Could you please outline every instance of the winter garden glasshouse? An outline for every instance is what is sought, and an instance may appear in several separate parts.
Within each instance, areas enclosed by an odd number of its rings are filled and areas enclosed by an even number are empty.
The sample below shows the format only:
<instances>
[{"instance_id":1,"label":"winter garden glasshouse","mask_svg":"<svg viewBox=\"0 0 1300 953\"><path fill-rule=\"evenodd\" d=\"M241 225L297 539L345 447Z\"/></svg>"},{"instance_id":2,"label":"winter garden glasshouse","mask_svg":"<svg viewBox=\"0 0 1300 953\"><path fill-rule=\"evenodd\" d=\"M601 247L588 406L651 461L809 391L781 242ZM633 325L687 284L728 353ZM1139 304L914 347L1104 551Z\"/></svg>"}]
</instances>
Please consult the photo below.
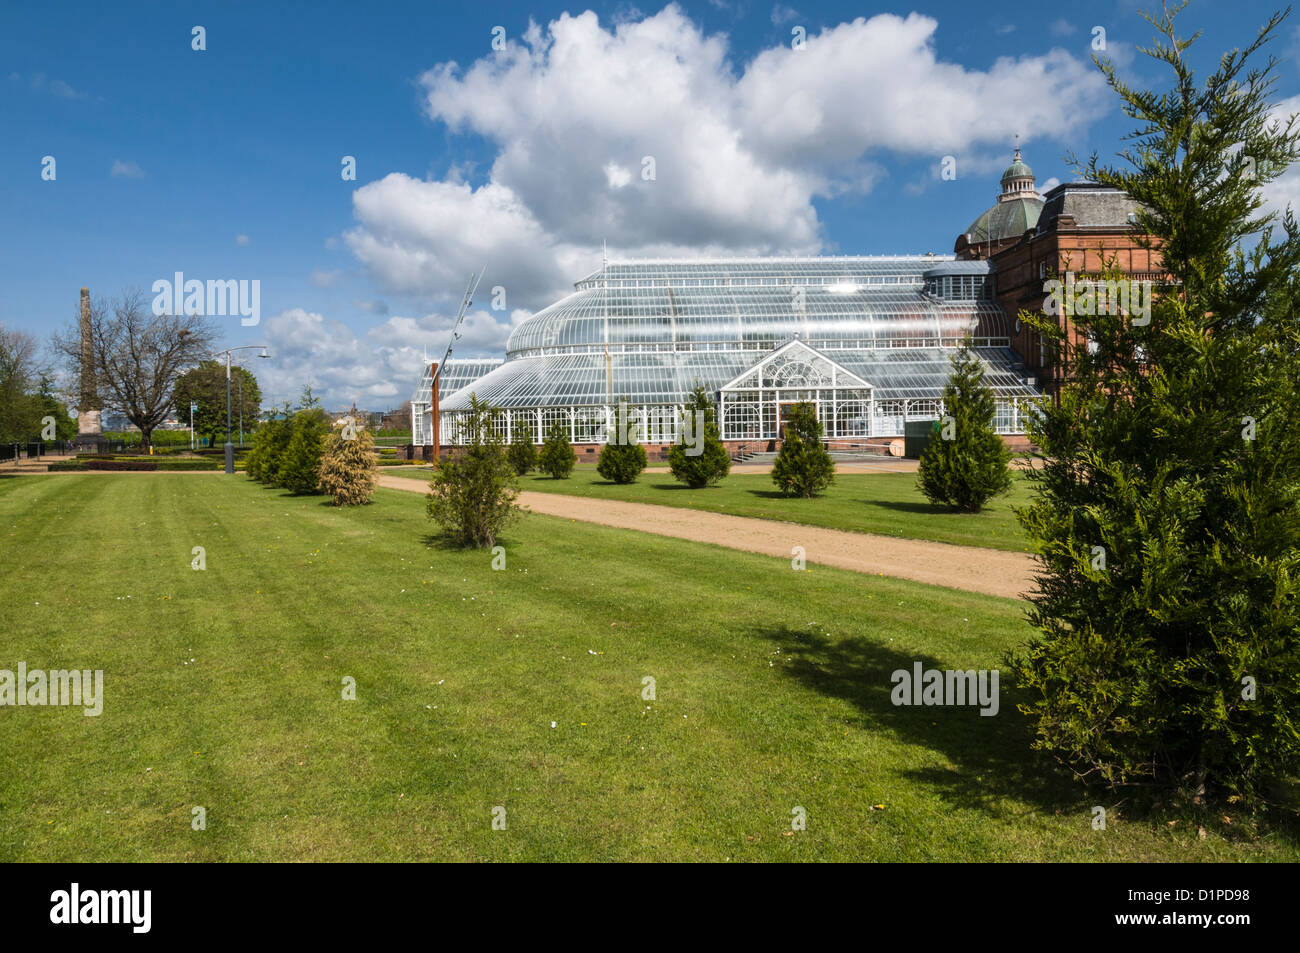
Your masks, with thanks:
<instances>
[{"instance_id":1,"label":"winter garden glasshouse","mask_svg":"<svg viewBox=\"0 0 1300 953\"><path fill-rule=\"evenodd\" d=\"M473 395L502 411L496 423L508 441L521 431L540 443L555 421L567 427L574 443L603 443L623 400L645 443L674 441L680 408L697 385L715 401L723 440L777 438L786 406L812 401L828 438L847 439L902 435L906 420L937 418L954 348L969 334L997 398L996 428L1002 433L1023 433L1022 417L1038 394L1010 346L1008 317L994 300L990 263L928 256L843 257L611 262L575 284L575 292L522 322L510 336L505 360L450 360L439 380L441 442L456 444ZM429 443L432 428L431 374L428 367L413 398L414 444Z\"/></svg>"}]
</instances>

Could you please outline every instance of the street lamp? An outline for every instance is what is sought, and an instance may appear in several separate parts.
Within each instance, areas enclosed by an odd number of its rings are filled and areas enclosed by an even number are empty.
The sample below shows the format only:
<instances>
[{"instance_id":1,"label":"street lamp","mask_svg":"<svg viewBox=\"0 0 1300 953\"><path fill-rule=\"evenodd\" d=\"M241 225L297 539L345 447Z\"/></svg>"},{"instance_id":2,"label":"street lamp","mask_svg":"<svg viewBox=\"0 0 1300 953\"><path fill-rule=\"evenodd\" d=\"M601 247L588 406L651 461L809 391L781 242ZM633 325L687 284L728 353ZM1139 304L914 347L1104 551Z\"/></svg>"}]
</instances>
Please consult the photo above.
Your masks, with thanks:
<instances>
[{"instance_id":1,"label":"street lamp","mask_svg":"<svg viewBox=\"0 0 1300 953\"><path fill-rule=\"evenodd\" d=\"M245 349L261 349L260 358L269 358L266 346L258 345L246 345L226 349L222 352L226 357L227 381L227 424L226 441L224 446L225 454L225 473L234 474L234 446L230 440L231 432L231 355L233 351ZM241 382L241 416L242 414L242 380Z\"/></svg>"}]
</instances>

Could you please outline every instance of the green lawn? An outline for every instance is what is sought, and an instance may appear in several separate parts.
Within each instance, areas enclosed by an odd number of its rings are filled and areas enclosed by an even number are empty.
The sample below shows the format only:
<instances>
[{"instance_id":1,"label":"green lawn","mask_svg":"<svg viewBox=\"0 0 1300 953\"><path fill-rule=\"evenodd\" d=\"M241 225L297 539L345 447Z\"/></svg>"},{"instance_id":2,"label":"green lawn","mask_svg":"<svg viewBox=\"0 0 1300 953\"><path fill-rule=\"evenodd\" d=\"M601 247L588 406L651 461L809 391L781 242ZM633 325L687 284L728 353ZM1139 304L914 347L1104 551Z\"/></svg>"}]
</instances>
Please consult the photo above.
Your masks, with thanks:
<instances>
[{"instance_id":1,"label":"green lawn","mask_svg":"<svg viewBox=\"0 0 1300 953\"><path fill-rule=\"evenodd\" d=\"M915 473L837 474L836 483L814 500L780 496L768 474L731 475L714 487L696 490L675 481L670 474L643 474L636 483L622 486L607 482L592 470L578 470L566 481L531 473L520 480L522 489L682 507L848 530L1021 552L1028 550L1012 509L1029 501L1029 483L1017 473L1011 493L995 500L980 514L963 514L929 503L917 489Z\"/></svg>"},{"instance_id":2,"label":"green lawn","mask_svg":"<svg viewBox=\"0 0 1300 953\"><path fill-rule=\"evenodd\" d=\"M490 553L452 551L432 540L419 495L381 490L372 506L344 511L216 474L68 475L0 479L0 591L7 621L2 667L104 669L105 708L98 718L67 708L0 708L0 861L405 859L1010 860L1300 859L1293 840L1277 835L1248 837L1241 818L1201 839L1188 826L1111 814L1107 831L1090 829L1092 803L1028 752L1025 726L1005 685L998 717L980 717L974 709L893 707L888 674L911 665L986 668L1025 635L1019 603L834 570L794 573L786 560L530 515L506 538L507 568L494 572ZM807 831L790 832L793 807L807 809ZM193 807L207 808L207 831L191 830ZM207 571L190 569L194 546L206 547ZM657 679L657 700L641 699L643 676ZM356 678L357 701L340 698L344 676ZM495 806L506 808L507 829L490 828Z\"/></svg>"}]
</instances>

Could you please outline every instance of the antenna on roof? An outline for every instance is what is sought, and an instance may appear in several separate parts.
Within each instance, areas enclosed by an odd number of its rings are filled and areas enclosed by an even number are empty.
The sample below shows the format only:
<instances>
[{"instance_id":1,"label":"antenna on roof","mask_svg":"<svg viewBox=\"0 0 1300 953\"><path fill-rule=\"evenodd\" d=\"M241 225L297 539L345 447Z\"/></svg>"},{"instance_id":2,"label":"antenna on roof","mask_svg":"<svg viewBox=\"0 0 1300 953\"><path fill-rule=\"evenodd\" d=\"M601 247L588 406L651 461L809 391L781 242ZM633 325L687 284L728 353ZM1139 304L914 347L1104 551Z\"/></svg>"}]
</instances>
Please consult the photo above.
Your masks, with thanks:
<instances>
[{"instance_id":1,"label":"antenna on roof","mask_svg":"<svg viewBox=\"0 0 1300 953\"><path fill-rule=\"evenodd\" d=\"M435 369L431 381L431 393L436 393L436 389L439 385L439 376L447 360L451 354L454 342L460 338L460 328L463 322L466 311L472 303L472 298L486 269L485 265L477 275L472 275L461 303L452 329L452 333L442 359Z\"/></svg>"}]
</instances>

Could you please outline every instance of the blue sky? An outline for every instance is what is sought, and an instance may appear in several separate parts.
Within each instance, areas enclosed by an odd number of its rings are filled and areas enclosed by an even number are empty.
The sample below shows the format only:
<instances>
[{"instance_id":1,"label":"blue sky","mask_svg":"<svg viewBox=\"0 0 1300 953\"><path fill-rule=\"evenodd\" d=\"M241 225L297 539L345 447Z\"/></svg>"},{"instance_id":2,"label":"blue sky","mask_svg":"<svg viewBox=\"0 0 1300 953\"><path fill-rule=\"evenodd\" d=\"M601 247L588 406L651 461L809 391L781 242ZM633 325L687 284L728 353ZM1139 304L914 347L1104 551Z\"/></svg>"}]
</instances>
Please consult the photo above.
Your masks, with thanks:
<instances>
[{"instance_id":1,"label":"blue sky","mask_svg":"<svg viewBox=\"0 0 1300 953\"><path fill-rule=\"evenodd\" d=\"M1074 177L1063 155L1114 154L1130 125L1089 61L1095 27L1104 27L1108 54L1137 83L1164 80L1157 66L1133 51L1152 36L1129 0L1060 5L777 3L707 0L672 5L617 3L123 3L8 5L0 15L0 278L0 323L44 338L74 316L81 285L106 296L171 277L260 280L260 325L219 317L227 344L270 343L274 357L254 367L272 400L293 397L309 379L333 406L392 407L409 396L424 352L440 355L465 279L478 264L488 269L458 355L499 354L511 328L599 265L602 239L614 258L646 255L950 253L955 236L993 201L1017 131L1041 187ZM1247 44L1273 4L1197 0L1182 15L1184 31L1204 30L1196 55L1204 65L1230 46ZM1300 98L1300 21L1292 20L1272 49L1282 61L1278 100ZM938 178L944 154L957 160L956 181ZM356 157L356 181L340 178L343 156ZM191 49L195 25L205 28L206 50ZM55 158L55 180L40 177L44 156ZM1300 195L1294 177L1279 187L1281 199ZM505 307L490 308L494 286L504 289ZM497 26L504 28L505 49L491 48ZM800 27L807 43L791 49Z\"/></svg>"}]
</instances>

